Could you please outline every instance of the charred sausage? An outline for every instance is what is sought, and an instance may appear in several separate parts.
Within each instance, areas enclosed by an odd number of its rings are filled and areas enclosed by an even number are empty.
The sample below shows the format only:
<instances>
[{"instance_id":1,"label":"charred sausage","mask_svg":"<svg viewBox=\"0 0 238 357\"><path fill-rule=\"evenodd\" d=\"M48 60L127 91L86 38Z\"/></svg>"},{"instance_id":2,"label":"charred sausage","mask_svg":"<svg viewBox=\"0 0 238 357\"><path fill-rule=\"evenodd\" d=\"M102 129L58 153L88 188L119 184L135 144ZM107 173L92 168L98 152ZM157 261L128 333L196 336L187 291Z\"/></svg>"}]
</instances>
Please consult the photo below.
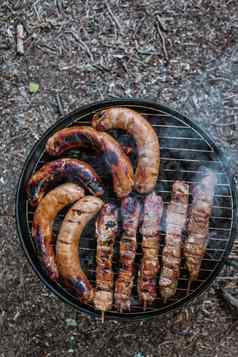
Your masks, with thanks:
<instances>
[{"instance_id":1,"label":"charred sausage","mask_svg":"<svg viewBox=\"0 0 238 357\"><path fill-rule=\"evenodd\" d=\"M140 114L135 111L128 108L118 107L113 107L95 114L93 118L92 124L95 129L103 131L115 128L126 130L130 134L132 135L136 142L137 146L138 161L135 176L135 189L141 193L147 193L153 190L158 178L160 162L159 140L157 134L147 120Z\"/></svg>"},{"instance_id":2,"label":"charred sausage","mask_svg":"<svg viewBox=\"0 0 238 357\"><path fill-rule=\"evenodd\" d=\"M165 246L162 253L162 268L159 283L160 293L164 301L165 302L176 293L177 282L179 278L180 274L181 255L182 243L182 233L186 223L187 215L189 191L189 186L181 181L177 181L173 184L172 193L172 198L167 210L166 223L166 229Z\"/></svg>"},{"instance_id":3,"label":"charred sausage","mask_svg":"<svg viewBox=\"0 0 238 357\"><path fill-rule=\"evenodd\" d=\"M47 163L40 168L31 178L27 186L27 190L28 198L32 206L36 206L42 198L46 193L48 189L54 185L58 184L64 180L80 184L86 188L91 194L98 196L102 195L104 192L101 182L101 180L97 175L93 168L85 162L75 159L67 158L63 158Z\"/></svg>"},{"instance_id":4,"label":"charred sausage","mask_svg":"<svg viewBox=\"0 0 238 357\"><path fill-rule=\"evenodd\" d=\"M73 126L56 132L48 141L46 147L48 153L53 156L58 156L62 154L66 151L73 148L78 148L88 146L92 146L102 152L104 156L105 162L111 171L113 179L113 188L119 198L126 197L132 190L134 182L132 166L128 158L116 140L106 133L99 132L90 127L84 126Z\"/></svg>"},{"instance_id":5,"label":"charred sausage","mask_svg":"<svg viewBox=\"0 0 238 357\"><path fill-rule=\"evenodd\" d=\"M103 312L111 309L113 302L113 283L114 281L113 276L112 265L113 249L118 229L118 212L117 207L113 204L106 204L102 209L99 214L97 218L96 225L97 249L97 254L96 259L97 263L96 274L96 290L95 294L94 303L95 307Z\"/></svg>"},{"instance_id":6,"label":"charred sausage","mask_svg":"<svg viewBox=\"0 0 238 357\"><path fill-rule=\"evenodd\" d=\"M208 237L209 221L211 215L212 207L214 196L215 187L217 183L217 178L215 172L208 169L204 171L204 175L200 182L194 186L193 191L193 198L189 220L188 225L188 236L184 246L184 254L187 268L189 272L189 288L191 283L191 282L197 279L199 274L201 263L206 250L207 241Z\"/></svg>"},{"instance_id":7,"label":"charred sausage","mask_svg":"<svg viewBox=\"0 0 238 357\"><path fill-rule=\"evenodd\" d=\"M53 280L57 280L59 276L57 266L55 260L54 243L55 245L52 229L53 224L54 220L59 212L66 206L78 200L84 196L84 190L80 187L72 183L66 183L56 188L51 191L42 199L37 208L34 214L32 226L32 236L36 243L37 248L46 269L49 275Z\"/></svg>"},{"instance_id":8,"label":"charred sausage","mask_svg":"<svg viewBox=\"0 0 238 357\"><path fill-rule=\"evenodd\" d=\"M86 225L99 211L103 205L103 201L97 197L89 196L85 196L71 207L64 219L58 236L56 247L56 260L60 275L63 279L66 285L76 292L79 298L82 303L87 303L92 301L94 296L94 289L81 268L78 250L81 234Z\"/></svg>"},{"instance_id":9,"label":"charred sausage","mask_svg":"<svg viewBox=\"0 0 238 357\"><path fill-rule=\"evenodd\" d=\"M160 238L159 234L160 230L160 222L163 210L163 201L161 197L152 192L145 199L143 217L143 222L140 230L143 237L142 242L142 259L140 267L138 274L138 293L140 301L144 307L144 309L153 302L157 295L157 275L159 271L159 242Z\"/></svg>"},{"instance_id":10,"label":"charred sausage","mask_svg":"<svg viewBox=\"0 0 238 357\"><path fill-rule=\"evenodd\" d=\"M140 211L140 205L139 201L135 198L131 197L126 197L122 202L122 206L121 213L123 224L123 232L120 244L120 268L119 273L116 280L115 287L115 293L114 295L116 308L121 312L125 310L130 310L131 302L131 295L134 279L135 272L134 266L134 262L136 253L137 243L137 231L139 223Z\"/></svg>"}]
</instances>

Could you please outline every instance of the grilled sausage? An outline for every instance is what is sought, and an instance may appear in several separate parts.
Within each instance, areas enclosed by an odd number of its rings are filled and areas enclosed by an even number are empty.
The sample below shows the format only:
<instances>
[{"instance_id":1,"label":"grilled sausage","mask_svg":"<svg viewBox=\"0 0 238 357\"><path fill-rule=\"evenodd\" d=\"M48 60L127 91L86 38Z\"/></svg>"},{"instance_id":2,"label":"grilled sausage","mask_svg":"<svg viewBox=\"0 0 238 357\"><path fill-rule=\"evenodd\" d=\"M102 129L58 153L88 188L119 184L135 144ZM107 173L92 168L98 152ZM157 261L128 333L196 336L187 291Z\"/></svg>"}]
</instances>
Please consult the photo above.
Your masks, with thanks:
<instances>
[{"instance_id":1,"label":"grilled sausage","mask_svg":"<svg viewBox=\"0 0 238 357\"><path fill-rule=\"evenodd\" d=\"M166 231L165 246L162 253L162 267L160 279L159 281L160 293L164 301L165 302L176 293L177 282L179 278L180 274L181 254L182 242L182 232L185 226L187 217L188 200L189 194L189 186L181 181L176 181L173 185L171 201L168 207L166 221Z\"/></svg>"},{"instance_id":2,"label":"grilled sausage","mask_svg":"<svg viewBox=\"0 0 238 357\"><path fill-rule=\"evenodd\" d=\"M114 128L122 129L125 130L134 137L137 145L137 149L138 161L135 176L135 189L141 193L147 193L153 190L158 178L160 162L159 140L157 134L147 120L140 114L130 109L121 107L114 107L102 111L94 115L92 123L93 127L102 131Z\"/></svg>"},{"instance_id":3,"label":"grilled sausage","mask_svg":"<svg viewBox=\"0 0 238 357\"><path fill-rule=\"evenodd\" d=\"M37 208L34 214L32 226L32 236L36 243L36 245L45 267L49 275L53 280L57 280L59 276L58 271L55 260L54 245L54 240L52 230L54 220L59 212L66 206L78 200L84 196L84 190L80 187L72 183L66 183L56 188L51 191L42 199Z\"/></svg>"},{"instance_id":4,"label":"grilled sausage","mask_svg":"<svg viewBox=\"0 0 238 357\"><path fill-rule=\"evenodd\" d=\"M88 146L93 146L103 153L105 161L112 173L113 179L113 188L119 198L126 197L132 190L134 182L132 166L128 158L116 140L106 133L98 132L91 127L83 126L76 126L60 130L53 135L48 141L46 147L47 151L50 155L57 156L61 155L66 151L73 148L78 148Z\"/></svg>"},{"instance_id":5,"label":"grilled sausage","mask_svg":"<svg viewBox=\"0 0 238 357\"><path fill-rule=\"evenodd\" d=\"M123 232L120 244L120 268L118 276L116 280L115 287L115 304L117 309L121 312L125 310L130 310L131 301L130 301L134 278L134 261L136 253L137 243L137 231L139 223L140 211L140 205L139 201L135 198L131 197L127 197L122 201L122 205L121 212L123 224Z\"/></svg>"},{"instance_id":6,"label":"grilled sausage","mask_svg":"<svg viewBox=\"0 0 238 357\"><path fill-rule=\"evenodd\" d=\"M188 236L184 246L184 254L186 262L187 267L189 272L189 289L191 282L197 279L199 274L202 259L206 251L207 240L208 238L209 221L211 214L214 195L215 187L217 183L217 178L215 172L207 169L204 173L204 176L198 184L194 186L193 191L193 198L191 210L188 225Z\"/></svg>"},{"instance_id":7,"label":"grilled sausage","mask_svg":"<svg viewBox=\"0 0 238 357\"><path fill-rule=\"evenodd\" d=\"M161 197L152 192L145 198L143 218L143 222L140 230L143 237L142 242L142 259L138 276L138 293L140 301L143 305L145 310L147 305L151 305L157 295L157 280L156 278L160 268L159 263L159 242L160 238L159 234L160 228L160 222L163 210L163 202Z\"/></svg>"},{"instance_id":8,"label":"grilled sausage","mask_svg":"<svg viewBox=\"0 0 238 357\"><path fill-rule=\"evenodd\" d=\"M113 302L113 276L112 265L113 249L118 229L118 211L115 205L111 204L106 204L101 210L96 222L97 251L97 255L96 260L97 260L96 277L96 290L95 294L94 303L95 307L103 312L111 309Z\"/></svg>"},{"instance_id":9,"label":"grilled sausage","mask_svg":"<svg viewBox=\"0 0 238 357\"><path fill-rule=\"evenodd\" d=\"M80 184L86 188L91 194L98 196L102 195L104 192L100 179L97 175L93 168L85 162L75 159L67 158L63 158L48 163L42 166L31 178L27 186L27 190L28 198L32 206L36 206L40 201L46 193L46 192L50 186L58 184L64 180Z\"/></svg>"},{"instance_id":10,"label":"grilled sausage","mask_svg":"<svg viewBox=\"0 0 238 357\"><path fill-rule=\"evenodd\" d=\"M56 247L56 260L60 275L63 279L66 285L76 292L79 298L82 303L87 303L92 301L94 296L94 289L81 268L78 250L79 243L81 234L86 225L99 211L103 205L103 201L97 197L89 196L85 196L74 204L67 213L62 224L58 237Z\"/></svg>"}]
</instances>

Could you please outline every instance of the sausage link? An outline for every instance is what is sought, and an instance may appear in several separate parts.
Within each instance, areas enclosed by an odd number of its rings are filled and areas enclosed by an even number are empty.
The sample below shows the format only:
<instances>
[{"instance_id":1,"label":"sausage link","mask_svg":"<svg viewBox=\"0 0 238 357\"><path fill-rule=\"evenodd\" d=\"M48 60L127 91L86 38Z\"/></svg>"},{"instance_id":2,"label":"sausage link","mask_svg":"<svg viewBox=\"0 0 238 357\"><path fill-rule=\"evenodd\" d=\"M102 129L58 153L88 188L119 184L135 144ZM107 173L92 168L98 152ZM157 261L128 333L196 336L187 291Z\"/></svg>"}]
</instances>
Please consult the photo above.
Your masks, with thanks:
<instances>
[{"instance_id":1,"label":"sausage link","mask_svg":"<svg viewBox=\"0 0 238 357\"><path fill-rule=\"evenodd\" d=\"M158 178L160 162L159 140L156 133L148 121L140 114L135 111L128 108L118 107L112 107L95 114L92 121L92 124L95 129L103 131L115 128L126 130L130 134L132 135L136 142L137 146L138 161L135 176L135 189L141 193L147 193L153 190Z\"/></svg>"},{"instance_id":2,"label":"sausage link","mask_svg":"<svg viewBox=\"0 0 238 357\"><path fill-rule=\"evenodd\" d=\"M56 185L65 180L79 184L83 186L92 194L97 196L101 196L104 192L101 182L101 180L97 175L93 168L85 162L75 159L67 158L63 158L48 163L44 165L33 175L29 181L27 186L27 190L28 198L32 206L38 205L40 201L46 193L47 190L54 185Z\"/></svg>"},{"instance_id":3,"label":"sausage link","mask_svg":"<svg viewBox=\"0 0 238 357\"><path fill-rule=\"evenodd\" d=\"M66 285L76 292L79 298L82 303L87 303L92 301L94 296L94 289L81 268L78 250L81 235L86 225L99 211L103 205L103 201L97 197L89 196L85 196L74 204L67 213L63 221L58 237L56 247L56 260L60 275L63 279Z\"/></svg>"},{"instance_id":4,"label":"sausage link","mask_svg":"<svg viewBox=\"0 0 238 357\"><path fill-rule=\"evenodd\" d=\"M49 275L53 280L57 280L59 276L58 269L55 260L55 256L54 247L55 243L52 231L53 222L57 215L63 208L72 203L78 200L84 196L84 190L76 184L70 183L66 183L56 188L51 191L42 199L37 208L34 214L32 226L32 236L36 243L37 248L46 269Z\"/></svg>"},{"instance_id":5,"label":"sausage link","mask_svg":"<svg viewBox=\"0 0 238 357\"><path fill-rule=\"evenodd\" d=\"M97 309L103 311L107 311L111 309L113 301L113 276L112 265L113 249L118 229L118 211L115 205L111 204L106 204L101 210L96 222L97 251L97 255L96 282L96 291L94 300L94 304Z\"/></svg>"},{"instance_id":6,"label":"sausage link","mask_svg":"<svg viewBox=\"0 0 238 357\"><path fill-rule=\"evenodd\" d=\"M48 153L53 156L58 156L62 154L66 151L73 148L78 148L88 146L94 147L103 153L105 162L111 171L113 179L113 188L119 198L126 197L132 190L134 183L133 169L129 160L117 141L107 133L99 132L88 126L76 126L60 130L53 135L48 141L46 147Z\"/></svg>"}]
</instances>

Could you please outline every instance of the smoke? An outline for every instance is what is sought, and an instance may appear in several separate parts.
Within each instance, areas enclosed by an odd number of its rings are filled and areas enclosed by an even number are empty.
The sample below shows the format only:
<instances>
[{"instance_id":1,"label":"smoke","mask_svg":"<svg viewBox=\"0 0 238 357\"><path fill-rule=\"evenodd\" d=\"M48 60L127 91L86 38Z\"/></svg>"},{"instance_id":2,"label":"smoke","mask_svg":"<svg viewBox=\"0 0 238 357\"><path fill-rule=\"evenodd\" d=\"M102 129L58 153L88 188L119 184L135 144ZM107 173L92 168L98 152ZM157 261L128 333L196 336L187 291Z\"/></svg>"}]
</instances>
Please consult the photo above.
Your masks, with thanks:
<instances>
[{"instance_id":1,"label":"smoke","mask_svg":"<svg viewBox=\"0 0 238 357\"><path fill-rule=\"evenodd\" d=\"M176 99L176 103L172 103L176 109L200 125L214 140L218 146L223 152L226 159L226 163L232 174L237 177L238 173L238 49L234 48L229 50L221 57L210 62L206 68L196 76L193 80L182 83Z\"/></svg>"}]
</instances>

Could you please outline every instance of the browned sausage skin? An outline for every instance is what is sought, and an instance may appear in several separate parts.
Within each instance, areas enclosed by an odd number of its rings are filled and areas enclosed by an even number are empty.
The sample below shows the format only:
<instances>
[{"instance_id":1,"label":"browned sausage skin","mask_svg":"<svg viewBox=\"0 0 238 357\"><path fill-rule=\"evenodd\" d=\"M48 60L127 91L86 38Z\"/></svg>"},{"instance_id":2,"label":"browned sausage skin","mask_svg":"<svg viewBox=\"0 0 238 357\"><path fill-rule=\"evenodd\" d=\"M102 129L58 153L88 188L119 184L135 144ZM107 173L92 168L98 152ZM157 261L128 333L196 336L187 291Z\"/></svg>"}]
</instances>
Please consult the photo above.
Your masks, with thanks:
<instances>
[{"instance_id":1,"label":"browned sausage skin","mask_svg":"<svg viewBox=\"0 0 238 357\"><path fill-rule=\"evenodd\" d=\"M112 268L112 263L113 251L115 240L118 230L118 211L117 207L113 204L107 203L109 204L104 205L97 218L96 225L97 249L97 254L96 258L97 262L96 275L96 291L94 300L94 304L97 309L103 311L107 311L112 308L113 300L113 282L114 278Z\"/></svg>"},{"instance_id":2,"label":"browned sausage skin","mask_svg":"<svg viewBox=\"0 0 238 357\"><path fill-rule=\"evenodd\" d=\"M64 180L75 183L80 184L86 188L90 193L97 196L101 196L104 192L100 179L92 167L85 162L75 159L67 158L63 158L48 163L44 165L37 171L33 175L28 183L27 188L28 199L32 206L36 206L40 201L46 193L47 189L53 185L58 184Z\"/></svg>"},{"instance_id":3,"label":"browned sausage skin","mask_svg":"<svg viewBox=\"0 0 238 357\"><path fill-rule=\"evenodd\" d=\"M120 107L113 107L95 114L92 121L92 125L95 129L103 131L116 128L125 130L134 137L137 147L138 162L135 175L135 187L138 192L145 193L152 191L157 181L159 172L160 160L159 140L157 134L147 120L140 114L131 109Z\"/></svg>"},{"instance_id":4,"label":"browned sausage skin","mask_svg":"<svg viewBox=\"0 0 238 357\"><path fill-rule=\"evenodd\" d=\"M64 219L58 236L56 247L56 259L60 275L64 280L66 284L76 292L81 302L86 303L92 301L94 296L94 289L81 268L78 250L81 235L86 225L99 211L103 205L103 201L97 197L89 196L85 196L71 207Z\"/></svg>"},{"instance_id":5,"label":"browned sausage skin","mask_svg":"<svg viewBox=\"0 0 238 357\"><path fill-rule=\"evenodd\" d=\"M113 179L113 188L119 198L126 197L131 192L134 183L133 170L130 161L116 140L106 133L99 132L88 126L73 126L56 132L48 141L46 147L47 151L50 155L57 156L61 155L66 151L73 148L78 148L88 146L93 146L104 154L105 161L112 173Z\"/></svg>"},{"instance_id":6,"label":"browned sausage skin","mask_svg":"<svg viewBox=\"0 0 238 357\"><path fill-rule=\"evenodd\" d=\"M59 212L66 206L78 200L84 196L84 190L80 187L72 183L68 183L60 186L51 191L42 199L37 208L34 214L32 226L32 236L36 243L37 248L46 269L49 275L53 280L57 280L59 276L58 271L55 260L54 245L54 239L52 231L53 222Z\"/></svg>"}]
</instances>

